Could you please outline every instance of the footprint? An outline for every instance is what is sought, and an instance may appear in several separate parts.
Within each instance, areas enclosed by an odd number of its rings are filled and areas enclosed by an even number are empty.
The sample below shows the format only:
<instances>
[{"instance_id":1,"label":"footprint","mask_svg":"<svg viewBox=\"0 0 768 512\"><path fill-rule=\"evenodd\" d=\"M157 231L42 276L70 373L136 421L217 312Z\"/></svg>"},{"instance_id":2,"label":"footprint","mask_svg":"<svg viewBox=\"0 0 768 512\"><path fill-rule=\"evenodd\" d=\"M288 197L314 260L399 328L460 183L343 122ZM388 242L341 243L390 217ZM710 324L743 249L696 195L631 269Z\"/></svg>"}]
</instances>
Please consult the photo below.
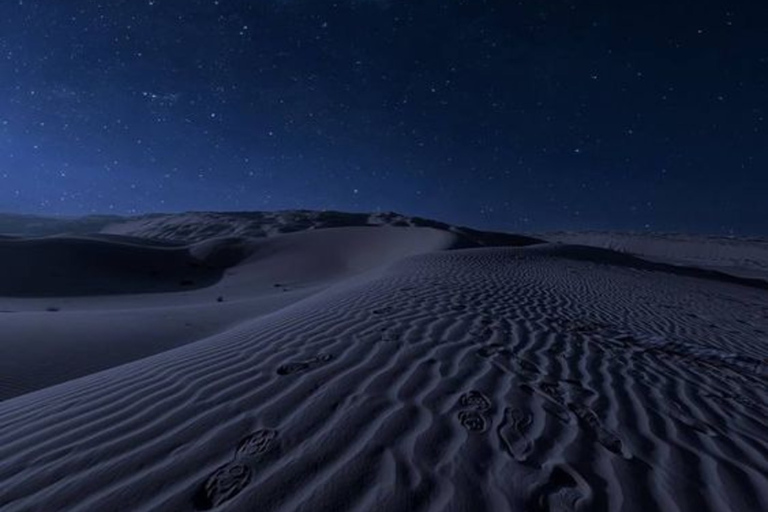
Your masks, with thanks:
<instances>
[{"instance_id":1,"label":"footprint","mask_svg":"<svg viewBox=\"0 0 768 512\"><path fill-rule=\"evenodd\" d=\"M276 447L277 443L277 431L269 429L262 429L254 432L241 441L236 451L235 458L244 458L253 457L267 453Z\"/></svg>"},{"instance_id":2,"label":"footprint","mask_svg":"<svg viewBox=\"0 0 768 512\"><path fill-rule=\"evenodd\" d=\"M277 370L278 375L284 375L282 376L300 373L316 368L332 360L333 356L329 354L321 354L313 358L301 361L293 361L280 366Z\"/></svg>"},{"instance_id":3,"label":"footprint","mask_svg":"<svg viewBox=\"0 0 768 512\"><path fill-rule=\"evenodd\" d=\"M472 410L459 411L458 417L459 421L464 428L471 432L482 433L487 429L487 422L484 416L480 412Z\"/></svg>"},{"instance_id":4,"label":"footprint","mask_svg":"<svg viewBox=\"0 0 768 512\"><path fill-rule=\"evenodd\" d=\"M487 358L491 357L497 354L505 354L507 351L502 344L494 343L484 346L479 349L477 353L482 357Z\"/></svg>"},{"instance_id":5,"label":"footprint","mask_svg":"<svg viewBox=\"0 0 768 512\"><path fill-rule=\"evenodd\" d=\"M518 462L525 462L532 450L532 443L530 439L529 432L533 422L532 416L526 412L520 409L510 407L505 409L504 414L504 418L498 429L498 435L502 445L507 452Z\"/></svg>"},{"instance_id":6,"label":"footprint","mask_svg":"<svg viewBox=\"0 0 768 512\"><path fill-rule=\"evenodd\" d=\"M584 386L582 383L574 379L564 379L562 382L570 395L577 400L586 401L589 399L598 397L598 393L592 389Z\"/></svg>"},{"instance_id":7,"label":"footprint","mask_svg":"<svg viewBox=\"0 0 768 512\"><path fill-rule=\"evenodd\" d=\"M581 404L571 403L569 405L570 409L582 423L588 427L596 437L598 442L611 452L624 456L626 458L632 458L625 454L623 443L619 437L608 429L604 428L597 414L591 409Z\"/></svg>"},{"instance_id":8,"label":"footprint","mask_svg":"<svg viewBox=\"0 0 768 512\"><path fill-rule=\"evenodd\" d=\"M206 480L199 490L194 500L198 509L207 510L215 508L230 500L236 496L250 483L251 477L251 471L248 466L238 462L231 462L214 471Z\"/></svg>"},{"instance_id":9,"label":"footprint","mask_svg":"<svg viewBox=\"0 0 768 512\"><path fill-rule=\"evenodd\" d=\"M460 396L460 405L467 408L482 411L488 410L491 406L490 400L482 393L476 390L472 390Z\"/></svg>"},{"instance_id":10,"label":"footprint","mask_svg":"<svg viewBox=\"0 0 768 512\"><path fill-rule=\"evenodd\" d=\"M303 372L309 369L310 365L305 362L292 362L280 366L277 370L278 375L289 375Z\"/></svg>"},{"instance_id":11,"label":"footprint","mask_svg":"<svg viewBox=\"0 0 768 512\"><path fill-rule=\"evenodd\" d=\"M525 359L521 358L517 358L516 362L518 367L524 372L535 374L541 373L540 368L535 364Z\"/></svg>"},{"instance_id":12,"label":"footprint","mask_svg":"<svg viewBox=\"0 0 768 512\"><path fill-rule=\"evenodd\" d=\"M563 423L567 424L571 423L571 413L564 404L562 395L555 385L545 382L535 387L526 383L519 384L519 388L530 395L538 395L543 399L542 408L547 412L554 416Z\"/></svg>"},{"instance_id":13,"label":"footprint","mask_svg":"<svg viewBox=\"0 0 768 512\"><path fill-rule=\"evenodd\" d=\"M541 393L553 400L563 405L566 402L565 397L558 384L559 383L554 382L542 381L538 386Z\"/></svg>"},{"instance_id":14,"label":"footprint","mask_svg":"<svg viewBox=\"0 0 768 512\"><path fill-rule=\"evenodd\" d=\"M556 466L551 473L546 483L536 493L532 501L526 509L535 512L573 512L581 508L581 502L585 502L584 505L589 505L590 493L588 489L584 490L586 483L580 485L575 476L568 470L561 466Z\"/></svg>"},{"instance_id":15,"label":"footprint","mask_svg":"<svg viewBox=\"0 0 768 512\"><path fill-rule=\"evenodd\" d=\"M552 415L565 424L571 423L571 416L568 409L564 406L556 402L550 401L544 401L542 407L545 411Z\"/></svg>"}]
</instances>

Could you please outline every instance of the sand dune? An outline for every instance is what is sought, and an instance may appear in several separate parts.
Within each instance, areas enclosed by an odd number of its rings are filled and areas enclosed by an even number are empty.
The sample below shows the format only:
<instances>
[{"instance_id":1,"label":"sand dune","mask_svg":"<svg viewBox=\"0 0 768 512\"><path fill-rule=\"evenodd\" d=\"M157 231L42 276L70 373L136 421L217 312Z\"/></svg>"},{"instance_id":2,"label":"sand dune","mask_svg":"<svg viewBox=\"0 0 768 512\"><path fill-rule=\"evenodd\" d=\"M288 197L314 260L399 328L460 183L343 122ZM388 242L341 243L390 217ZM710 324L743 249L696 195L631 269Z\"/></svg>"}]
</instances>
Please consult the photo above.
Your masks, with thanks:
<instances>
[{"instance_id":1,"label":"sand dune","mask_svg":"<svg viewBox=\"0 0 768 512\"><path fill-rule=\"evenodd\" d=\"M549 241L594 246L632 254L651 260L686 266L717 270L738 276L757 278L768 281L768 239L756 237L738 237L645 233L597 232L560 232L542 234L541 238Z\"/></svg>"},{"instance_id":2,"label":"sand dune","mask_svg":"<svg viewBox=\"0 0 768 512\"><path fill-rule=\"evenodd\" d=\"M276 310L329 287L337 281L414 254L449 248L460 241L454 234L427 228L339 228L318 232L296 233L268 240L246 239L215 239L186 246L162 244L151 240L97 237L26 239L0 243L0 318L3 334L0 349L0 399L5 399L167 350L214 334L239 323Z\"/></svg>"},{"instance_id":3,"label":"sand dune","mask_svg":"<svg viewBox=\"0 0 768 512\"><path fill-rule=\"evenodd\" d=\"M456 246L468 247L485 246L521 246L539 243L538 239L526 236L495 232L481 231L422 218L407 216L391 212L369 214L322 211L295 210L272 212L193 212L177 215L152 215L115 221L103 227L101 232L163 240L190 242L206 240L215 237L233 236L240 237L268 237L301 231L318 230L340 227L413 227L430 228L448 232L458 237Z\"/></svg>"},{"instance_id":4,"label":"sand dune","mask_svg":"<svg viewBox=\"0 0 768 512\"><path fill-rule=\"evenodd\" d=\"M211 299L222 293L244 304L297 292L296 297L249 317L245 307L202 339L187 341L105 369L0 402L0 510L216 510L301 511L305 510L458 511L505 510L548 511L759 511L768 509L768 371L768 296L762 288L673 267L660 267L608 251L562 245L449 250L465 241L448 230L393 228L343 228L277 236L259 242L227 239L185 247L189 257L235 262L211 287L179 292L103 297L62 298L73 302L56 316L78 303L83 315L145 308L228 307ZM39 299L2 299L3 304L39 304Z\"/></svg>"},{"instance_id":5,"label":"sand dune","mask_svg":"<svg viewBox=\"0 0 768 512\"><path fill-rule=\"evenodd\" d=\"M24 215L0 213L0 233L15 236L48 236L62 234L78 235L97 233L106 226L124 220L118 216L108 216L96 215L79 218L65 217L47 217L32 215Z\"/></svg>"},{"instance_id":6,"label":"sand dune","mask_svg":"<svg viewBox=\"0 0 768 512\"><path fill-rule=\"evenodd\" d=\"M0 296L13 297L68 296L155 293L177 291L186 287L193 288L209 286L220 280L224 269L192 256L187 248L101 240L97 238L54 238L0 240Z\"/></svg>"},{"instance_id":7,"label":"sand dune","mask_svg":"<svg viewBox=\"0 0 768 512\"><path fill-rule=\"evenodd\" d=\"M265 212L191 212L180 214L153 214L130 217L108 216L92 216L80 218L50 218L27 215L0 214L0 234L16 236L89 235L99 233L101 237L116 235L121 238L130 237L146 240L173 242L185 244L210 240L214 238L264 238L305 231L344 227L393 227L430 228L450 233L458 237L455 247L498 246L523 246L542 242L534 237L498 232L481 231L418 217L408 216L392 212L368 213L352 213L332 211L288 210Z\"/></svg>"}]
</instances>

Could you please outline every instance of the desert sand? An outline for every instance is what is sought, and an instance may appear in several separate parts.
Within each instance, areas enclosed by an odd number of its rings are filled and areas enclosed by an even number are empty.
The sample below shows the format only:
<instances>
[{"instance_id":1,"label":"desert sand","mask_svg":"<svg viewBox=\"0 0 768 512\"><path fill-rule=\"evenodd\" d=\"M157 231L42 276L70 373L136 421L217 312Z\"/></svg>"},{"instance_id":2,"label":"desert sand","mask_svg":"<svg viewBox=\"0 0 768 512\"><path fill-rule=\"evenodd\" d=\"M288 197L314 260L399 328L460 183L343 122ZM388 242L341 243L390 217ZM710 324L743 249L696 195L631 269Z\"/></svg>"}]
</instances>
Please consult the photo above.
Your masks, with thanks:
<instances>
[{"instance_id":1,"label":"desert sand","mask_svg":"<svg viewBox=\"0 0 768 512\"><path fill-rule=\"evenodd\" d=\"M393 214L357 215L292 212L276 214L193 214L49 223L40 219L6 222L0 249L0 510L442 511L764 511L768 506L768 284L761 273L763 240L688 237L688 246L664 236L575 234L532 237L487 233Z\"/></svg>"}]
</instances>

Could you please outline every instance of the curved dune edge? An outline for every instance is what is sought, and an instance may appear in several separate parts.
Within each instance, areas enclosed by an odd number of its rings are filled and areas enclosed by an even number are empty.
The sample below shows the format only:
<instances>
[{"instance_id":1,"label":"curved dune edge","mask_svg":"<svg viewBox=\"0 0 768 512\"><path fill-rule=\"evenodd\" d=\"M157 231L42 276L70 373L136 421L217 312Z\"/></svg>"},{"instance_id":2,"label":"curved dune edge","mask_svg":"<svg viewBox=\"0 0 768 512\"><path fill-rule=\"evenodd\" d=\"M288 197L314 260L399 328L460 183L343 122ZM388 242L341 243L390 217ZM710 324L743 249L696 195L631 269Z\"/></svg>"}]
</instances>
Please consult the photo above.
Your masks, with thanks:
<instances>
[{"instance_id":1,"label":"curved dune edge","mask_svg":"<svg viewBox=\"0 0 768 512\"><path fill-rule=\"evenodd\" d=\"M238 324L281 309L354 276L386 266L411 255L447 249L461 242L457 235L428 228L350 227L285 235L264 240L231 238L215 239L187 246L158 246L156 242L137 239L107 239L88 237L59 237L0 243L1 291L9 289L44 292L42 297L0 297L1 340L0 345L0 401L169 350L228 330ZM193 281L190 286L176 282L191 272L206 277L210 282ZM48 279L51 272L59 275L59 281ZM127 294L131 290L145 290L149 293ZM76 291L95 295L74 296ZM165 287L174 293L161 293Z\"/></svg>"},{"instance_id":2,"label":"curved dune edge","mask_svg":"<svg viewBox=\"0 0 768 512\"><path fill-rule=\"evenodd\" d=\"M762 291L743 286L543 254L524 249L477 249L415 256L382 272L363 276L227 332L149 358L0 403L0 507L4 510L609 510L765 510L768 506L768 433L765 428L768 398L763 361L768 357L768 299Z\"/></svg>"}]
</instances>

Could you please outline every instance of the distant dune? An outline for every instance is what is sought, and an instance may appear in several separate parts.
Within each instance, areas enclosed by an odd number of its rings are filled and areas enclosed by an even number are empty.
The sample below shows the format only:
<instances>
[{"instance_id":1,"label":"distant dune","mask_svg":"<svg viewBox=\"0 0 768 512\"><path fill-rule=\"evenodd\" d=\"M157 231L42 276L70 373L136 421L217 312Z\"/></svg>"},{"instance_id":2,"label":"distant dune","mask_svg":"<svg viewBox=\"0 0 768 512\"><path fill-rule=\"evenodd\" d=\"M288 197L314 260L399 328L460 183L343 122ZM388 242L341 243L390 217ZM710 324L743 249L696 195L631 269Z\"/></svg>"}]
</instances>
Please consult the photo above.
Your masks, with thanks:
<instances>
[{"instance_id":1,"label":"distant dune","mask_svg":"<svg viewBox=\"0 0 768 512\"><path fill-rule=\"evenodd\" d=\"M112 223L121 221L122 217L114 216L90 216L78 218L66 217L45 217L33 215L0 214L0 234L15 236L47 236L61 234L90 234L98 232L106 226Z\"/></svg>"},{"instance_id":2,"label":"distant dune","mask_svg":"<svg viewBox=\"0 0 768 512\"><path fill-rule=\"evenodd\" d=\"M485 232L391 214L366 215L303 211L271 213L208 213L62 221L0 219L8 234L0 243L0 510L427 511L768 511L768 282L763 279L765 241L657 235L559 233L534 237Z\"/></svg>"},{"instance_id":3,"label":"distant dune","mask_svg":"<svg viewBox=\"0 0 768 512\"><path fill-rule=\"evenodd\" d=\"M533 237L494 232L480 231L421 218L406 216L392 212L371 214L327 211L292 210L272 212L192 212L181 214L153 214L134 217L94 216L79 218L52 218L23 215L0 214L0 235L29 236L112 234L184 243L192 243L218 237L237 237L260 238L301 231L339 227L424 227L447 231L458 235L460 246L501 246L506 245L521 246L540 242Z\"/></svg>"},{"instance_id":4,"label":"distant dune","mask_svg":"<svg viewBox=\"0 0 768 512\"><path fill-rule=\"evenodd\" d=\"M548 241L595 246L632 254L648 259L668 262L675 264L714 269L746 277L758 277L768 280L768 238L750 237L736 237L648 233L588 232L541 233L540 237Z\"/></svg>"}]
</instances>

